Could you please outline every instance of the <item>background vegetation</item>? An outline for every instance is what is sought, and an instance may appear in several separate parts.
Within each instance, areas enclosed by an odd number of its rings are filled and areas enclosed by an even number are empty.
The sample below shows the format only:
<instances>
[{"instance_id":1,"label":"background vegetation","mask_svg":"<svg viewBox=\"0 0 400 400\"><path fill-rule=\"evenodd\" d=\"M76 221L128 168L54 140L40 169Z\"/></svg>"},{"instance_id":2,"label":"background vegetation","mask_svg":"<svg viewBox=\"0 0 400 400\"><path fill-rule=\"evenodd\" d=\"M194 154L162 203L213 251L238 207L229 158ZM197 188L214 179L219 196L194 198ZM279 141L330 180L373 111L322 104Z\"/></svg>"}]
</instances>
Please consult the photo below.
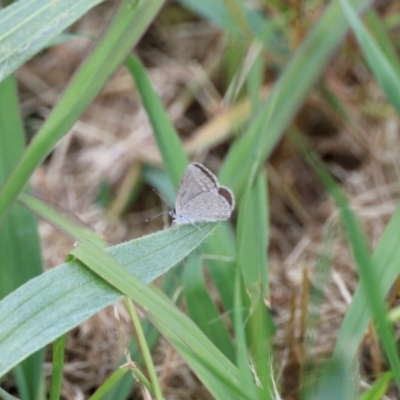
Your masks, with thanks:
<instances>
[{"instance_id":1,"label":"background vegetation","mask_svg":"<svg viewBox=\"0 0 400 400\"><path fill-rule=\"evenodd\" d=\"M48 0L20 0L10 5L4 1L0 13L0 350L1 397L28 399L57 398L256 399L399 399L400 367L397 342L399 253L400 127L399 2L388 0L373 4L370 0L296 1L184 0L168 3L141 0L56 2ZM173 205L178 183L190 159L201 162L217 173L221 182L234 190L238 204L231 222L169 228L166 215L148 220L168 207L152 189Z\"/></svg>"}]
</instances>

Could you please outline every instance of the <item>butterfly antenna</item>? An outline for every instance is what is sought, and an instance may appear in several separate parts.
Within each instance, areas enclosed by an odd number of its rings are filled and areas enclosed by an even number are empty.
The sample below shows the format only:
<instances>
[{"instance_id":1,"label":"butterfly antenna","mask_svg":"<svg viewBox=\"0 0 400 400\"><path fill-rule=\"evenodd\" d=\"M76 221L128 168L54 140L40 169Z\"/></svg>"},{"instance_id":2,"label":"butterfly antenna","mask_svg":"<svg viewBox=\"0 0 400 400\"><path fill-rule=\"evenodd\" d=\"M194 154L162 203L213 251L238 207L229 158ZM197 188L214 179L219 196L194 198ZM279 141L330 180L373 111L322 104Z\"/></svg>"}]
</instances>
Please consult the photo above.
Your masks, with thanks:
<instances>
[{"instance_id":1,"label":"butterfly antenna","mask_svg":"<svg viewBox=\"0 0 400 400\"><path fill-rule=\"evenodd\" d=\"M159 213L151 217L146 219L145 222L148 222L157 217L166 213L168 213L168 211L164 211L164 212Z\"/></svg>"},{"instance_id":2,"label":"butterfly antenna","mask_svg":"<svg viewBox=\"0 0 400 400\"><path fill-rule=\"evenodd\" d=\"M157 194L157 196L161 198L164 202L165 203L171 208L172 208L168 201L159 193L153 188L154 189L152 189L155 194ZM153 219L157 217L166 213L168 213L168 211L164 211L164 212L159 213L145 220L145 222L148 222Z\"/></svg>"},{"instance_id":3,"label":"butterfly antenna","mask_svg":"<svg viewBox=\"0 0 400 400\"><path fill-rule=\"evenodd\" d=\"M158 196L171 208L173 208L169 202L159 193L153 188L154 189L152 189L155 194L157 194L157 196Z\"/></svg>"}]
</instances>

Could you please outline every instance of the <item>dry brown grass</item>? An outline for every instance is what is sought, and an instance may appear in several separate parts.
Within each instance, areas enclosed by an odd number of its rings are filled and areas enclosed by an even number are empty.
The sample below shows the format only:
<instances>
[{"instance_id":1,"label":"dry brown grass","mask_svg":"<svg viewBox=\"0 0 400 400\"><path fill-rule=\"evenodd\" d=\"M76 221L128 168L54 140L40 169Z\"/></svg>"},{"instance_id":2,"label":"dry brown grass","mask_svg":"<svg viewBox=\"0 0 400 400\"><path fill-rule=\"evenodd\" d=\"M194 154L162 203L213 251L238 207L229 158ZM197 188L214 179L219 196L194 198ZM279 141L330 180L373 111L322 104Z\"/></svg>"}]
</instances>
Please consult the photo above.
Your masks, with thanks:
<instances>
[{"instance_id":1,"label":"dry brown grass","mask_svg":"<svg viewBox=\"0 0 400 400\"><path fill-rule=\"evenodd\" d=\"M78 216L112 244L143 235L161 228L161 219L145 224L145 219L161 210L160 202L149 189L142 190L134 204L122 215L127 192L139 180L141 162L157 164L160 159L145 112L142 108L128 72L123 67L109 82L100 95L33 177L32 183L35 193ZM345 52L352 52L351 63L344 52L337 55L324 76L353 117L346 123L316 94L312 94L294 122L309 138L317 151L326 161L345 191L367 230L372 248L376 245L400 198L400 126L398 116L384 104L380 90L368 73L360 68L354 43L350 42ZM280 377L284 384L285 400L296 396L299 367L305 363L303 344L305 336L305 302L327 223L338 220L335 208L310 169L299 156L286 138L276 150L268 165L271 211L271 243L269 257L272 305L276 313L276 346ZM147 67L151 80L188 147L199 161L207 160L208 166L217 166L226 147L213 148L226 140L227 132L225 127L232 117L222 103L222 78L219 64L224 47L224 36L207 22L191 19L173 24L166 9L142 40L137 51ZM67 399L84 399L98 387L114 369L123 352L112 311L108 308L68 334L63 395ZM81 38L54 47L43 52L18 71L23 115L29 123L37 124L50 110L75 70L92 47L90 40ZM339 236L335 242L334 259L326 283L317 335L310 356L315 364L330 352L338 329L357 283L357 274L344 238ZM166 399L210 399L208 393L165 340L161 340L154 355ZM62 263L73 243L46 223L39 222L46 267L50 268ZM101 34L115 4L108 2L90 13L75 26L73 31L95 35ZM369 356L366 369L371 373L382 367L374 335L371 331L364 342ZM110 212L95 203L102 182L108 182L116 199ZM123 307L118 305L122 329L128 338L131 328ZM142 398L136 391L130 398Z\"/></svg>"}]
</instances>

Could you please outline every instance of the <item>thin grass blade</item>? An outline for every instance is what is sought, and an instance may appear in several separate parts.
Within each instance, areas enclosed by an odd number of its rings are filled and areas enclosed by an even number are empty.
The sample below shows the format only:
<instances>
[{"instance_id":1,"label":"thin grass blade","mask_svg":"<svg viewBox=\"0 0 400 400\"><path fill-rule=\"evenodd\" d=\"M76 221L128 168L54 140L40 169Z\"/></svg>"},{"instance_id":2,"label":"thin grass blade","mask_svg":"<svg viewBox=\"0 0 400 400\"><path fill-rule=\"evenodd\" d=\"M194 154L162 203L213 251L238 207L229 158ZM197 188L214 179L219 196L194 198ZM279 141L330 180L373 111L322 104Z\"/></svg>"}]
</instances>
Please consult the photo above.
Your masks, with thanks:
<instances>
[{"instance_id":1,"label":"thin grass blade","mask_svg":"<svg viewBox=\"0 0 400 400\"><path fill-rule=\"evenodd\" d=\"M21 193L18 199L19 203L59 229L75 240L82 238L89 240L93 243L102 248L106 247L107 243L96 233L73 215L53 204L49 204L38 198L30 194L25 193Z\"/></svg>"},{"instance_id":2,"label":"thin grass blade","mask_svg":"<svg viewBox=\"0 0 400 400\"><path fill-rule=\"evenodd\" d=\"M64 358L66 336L65 334L55 340L53 347L53 363L52 368L53 366L52 376L50 396L50 400L59 400L61 395L61 387L63 378Z\"/></svg>"},{"instance_id":3,"label":"thin grass blade","mask_svg":"<svg viewBox=\"0 0 400 400\"><path fill-rule=\"evenodd\" d=\"M356 12L347 0L339 0L341 6L353 30L362 49L364 55L370 68L388 99L396 109L399 114L400 112L400 74L395 70L383 51L378 46L375 41L362 24Z\"/></svg>"},{"instance_id":4,"label":"thin grass blade","mask_svg":"<svg viewBox=\"0 0 400 400\"><path fill-rule=\"evenodd\" d=\"M183 273L182 281L184 286L184 291L186 303L189 315L196 323L206 335L229 360L234 361L235 357L235 352L231 337L215 304L211 299L206 285L204 281L202 265L203 261L203 256L199 254L195 254L190 257L186 263Z\"/></svg>"},{"instance_id":5,"label":"thin grass blade","mask_svg":"<svg viewBox=\"0 0 400 400\"><path fill-rule=\"evenodd\" d=\"M269 293L267 251L269 239L269 226L266 178L263 173L259 173L253 186L249 187L244 194L240 206L237 234L238 251L237 262L243 281L245 290L250 300L250 309L247 316L248 345L250 349L254 366L254 373L259 384L258 399L268 398L272 392L272 385L270 373L269 362L271 351L270 341L273 333L272 324L269 312L265 305L265 298Z\"/></svg>"},{"instance_id":6,"label":"thin grass blade","mask_svg":"<svg viewBox=\"0 0 400 400\"><path fill-rule=\"evenodd\" d=\"M37 222L35 216L20 205L16 205L11 210L4 222L0 227L0 300L30 279L41 274L43 270L40 243L37 228ZM19 110L15 79L11 76L0 83L0 187L25 149L25 137ZM42 364L44 357L44 353L40 351L26 360L15 368L14 373L17 383L19 394L22 399L35 399L38 395L39 389L42 384Z\"/></svg>"},{"instance_id":7,"label":"thin grass blade","mask_svg":"<svg viewBox=\"0 0 400 400\"><path fill-rule=\"evenodd\" d=\"M189 162L181 144L177 133L170 120L159 98L155 92L149 80L146 72L142 64L137 58L130 56L127 61L126 64L134 79L142 100L144 106L151 122L157 142L159 148L168 174L176 189L177 189L184 170Z\"/></svg>"},{"instance_id":8,"label":"thin grass blade","mask_svg":"<svg viewBox=\"0 0 400 400\"><path fill-rule=\"evenodd\" d=\"M293 132L291 136L296 144L297 147L313 168L328 191L333 198L341 214L341 217L349 243L351 249L360 274L360 290L367 294L366 299L373 315L381 342L393 370L398 385L400 386L400 362L399 357L395 343L394 333L386 316L386 307L383 300L385 292L382 290L381 286L376 283L380 281L380 276L377 272L377 266L373 264L373 260L370 256L369 251L364 232L361 228L357 218L348 203L332 176L312 151L304 139L297 134ZM341 354L346 354L347 358L351 353L348 349L343 352L341 348ZM354 343L353 339L346 344ZM345 324L343 322L341 330Z\"/></svg>"}]
</instances>

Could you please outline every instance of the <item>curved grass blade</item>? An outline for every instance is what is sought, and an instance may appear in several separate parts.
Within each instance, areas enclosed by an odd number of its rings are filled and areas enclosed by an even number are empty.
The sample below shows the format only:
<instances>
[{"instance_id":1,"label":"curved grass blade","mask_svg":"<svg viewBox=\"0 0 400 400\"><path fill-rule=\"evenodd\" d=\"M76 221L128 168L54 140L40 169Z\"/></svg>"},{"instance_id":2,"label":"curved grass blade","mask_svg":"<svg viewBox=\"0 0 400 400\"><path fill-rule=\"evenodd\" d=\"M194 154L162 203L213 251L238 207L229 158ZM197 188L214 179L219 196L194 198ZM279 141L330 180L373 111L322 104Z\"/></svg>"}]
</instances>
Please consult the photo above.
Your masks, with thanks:
<instances>
[{"instance_id":1,"label":"curved grass blade","mask_svg":"<svg viewBox=\"0 0 400 400\"><path fill-rule=\"evenodd\" d=\"M47 204L46 202L32 195L25 193L21 193L18 198L19 203L50 223L67 234L76 241L81 238L85 238L103 249L107 244L100 236L87 226L80 220L73 215L62 209L54 205Z\"/></svg>"},{"instance_id":2,"label":"curved grass blade","mask_svg":"<svg viewBox=\"0 0 400 400\"><path fill-rule=\"evenodd\" d=\"M364 55L370 68L388 99L396 109L399 114L400 112L400 74L395 70L385 54L378 46L361 22L356 12L347 0L338 0L353 30L362 49Z\"/></svg>"}]
</instances>

